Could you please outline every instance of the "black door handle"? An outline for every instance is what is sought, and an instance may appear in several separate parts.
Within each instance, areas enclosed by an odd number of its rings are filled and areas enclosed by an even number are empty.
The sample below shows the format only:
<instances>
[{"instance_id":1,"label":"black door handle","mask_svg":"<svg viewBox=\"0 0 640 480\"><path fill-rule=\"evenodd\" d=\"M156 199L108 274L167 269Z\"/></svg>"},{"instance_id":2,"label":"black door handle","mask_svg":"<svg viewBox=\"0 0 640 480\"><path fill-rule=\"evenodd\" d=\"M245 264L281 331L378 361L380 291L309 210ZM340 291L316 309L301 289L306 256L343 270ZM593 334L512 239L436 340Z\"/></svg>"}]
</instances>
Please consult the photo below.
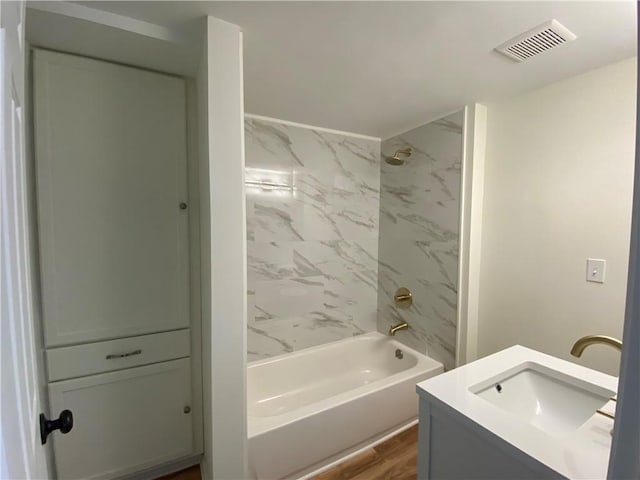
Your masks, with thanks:
<instances>
[{"instance_id":1,"label":"black door handle","mask_svg":"<svg viewBox=\"0 0 640 480\"><path fill-rule=\"evenodd\" d=\"M68 433L73 427L73 415L71 411L65 409L60 414L58 419L52 420L48 420L42 412L40 415L40 429L41 443L45 445L48 435L52 432L59 429L62 434Z\"/></svg>"}]
</instances>

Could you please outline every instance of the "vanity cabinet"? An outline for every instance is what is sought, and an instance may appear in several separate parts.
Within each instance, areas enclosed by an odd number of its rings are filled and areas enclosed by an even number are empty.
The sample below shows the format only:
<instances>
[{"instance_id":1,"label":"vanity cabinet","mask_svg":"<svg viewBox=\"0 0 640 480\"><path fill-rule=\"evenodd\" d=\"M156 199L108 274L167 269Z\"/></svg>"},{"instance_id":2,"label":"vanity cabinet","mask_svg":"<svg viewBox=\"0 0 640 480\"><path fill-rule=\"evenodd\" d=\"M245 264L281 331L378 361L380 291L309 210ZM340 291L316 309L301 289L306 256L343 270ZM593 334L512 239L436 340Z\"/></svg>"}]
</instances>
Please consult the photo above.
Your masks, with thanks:
<instances>
[{"instance_id":1,"label":"vanity cabinet","mask_svg":"<svg viewBox=\"0 0 640 480\"><path fill-rule=\"evenodd\" d=\"M612 420L596 412L600 409L611 412L616 403L608 399L617 391L617 378L522 346L516 345L419 383L416 388L419 398L418 479L452 479L469 480L494 479L587 479L606 478L611 446Z\"/></svg>"},{"instance_id":2,"label":"vanity cabinet","mask_svg":"<svg viewBox=\"0 0 640 480\"><path fill-rule=\"evenodd\" d=\"M487 431L475 431L460 421L457 415L438 403L421 397L419 411L419 443L418 478L422 480L435 479L480 480L486 479L505 480L519 479L524 480L551 479L564 478L534 459L525 456L511 445Z\"/></svg>"},{"instance_id":3,"label":"vanity cabinet","mask_svg":"<svg viewBox=\"0 0 640 480\"><path fill-rule=\"evenodd\" d=\"M72 431L66 435L52 436L58 479L112 478L121 476L188 455L192 452L191 392L190 358L176 360L113 372L50 383L49 392L51 410L55 413L67 408L73 412L75 423Z\"/></svg>"}]
</instances>

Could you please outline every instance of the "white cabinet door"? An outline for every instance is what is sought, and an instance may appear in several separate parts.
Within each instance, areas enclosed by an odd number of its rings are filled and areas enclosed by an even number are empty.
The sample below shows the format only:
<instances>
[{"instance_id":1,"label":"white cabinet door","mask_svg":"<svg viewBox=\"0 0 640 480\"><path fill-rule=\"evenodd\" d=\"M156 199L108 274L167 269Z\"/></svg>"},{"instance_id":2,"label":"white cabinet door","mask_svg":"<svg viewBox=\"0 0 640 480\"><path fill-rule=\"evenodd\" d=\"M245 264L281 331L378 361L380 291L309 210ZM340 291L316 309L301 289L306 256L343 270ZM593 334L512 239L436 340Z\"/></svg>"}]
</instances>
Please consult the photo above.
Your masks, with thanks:
<instances>
[{"instance_id":1,"label":"white cabinet door","mask_svg":"<svg viewBox=\"0 0 640 480\"><path fill-rule=\"evenodd\" d=\"M55 418L62 409L70 409L74 417L74 427L68 434L55 436L53 443L58 479L113 478L192 454L192 430L191 413L184 409L191 406L190 358L178 360L49 384L51 413Z\"/></svg>"},{"instance_id":2,"label":"white cabinet door","mask_svg":"<svg viewBox=\"0 0 640 480\"><path fill-rule=\"evenodd\" d=\"M189 327L188 294L188 211L180 204L187 201L185 83L180 78L56 52L36 50L34 54L34 107L36 168L45 342L48 347L102 340Z\"/></svg>"}]
</instances>

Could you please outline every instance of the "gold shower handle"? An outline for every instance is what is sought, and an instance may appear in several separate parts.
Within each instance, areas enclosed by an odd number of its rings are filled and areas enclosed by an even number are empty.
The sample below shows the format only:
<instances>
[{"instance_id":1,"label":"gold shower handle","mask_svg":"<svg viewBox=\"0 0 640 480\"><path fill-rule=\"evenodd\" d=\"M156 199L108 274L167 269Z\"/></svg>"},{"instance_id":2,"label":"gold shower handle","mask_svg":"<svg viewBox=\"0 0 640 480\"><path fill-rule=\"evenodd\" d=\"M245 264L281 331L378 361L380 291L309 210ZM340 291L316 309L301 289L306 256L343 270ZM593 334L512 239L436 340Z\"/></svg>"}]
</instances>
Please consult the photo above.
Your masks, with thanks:
<instances>
[{"instance_id":1,"label":"gold shower handle","mask_svg":"<svg viewBox=\"0 0 640 480\"><path fill-rule=\"evenodd\" d=\"M410 290L405 287L399 287L394 296L394 301L397 307L405 309L410 307L412 304L412 294Z\"/></svg>"}]
</instances>

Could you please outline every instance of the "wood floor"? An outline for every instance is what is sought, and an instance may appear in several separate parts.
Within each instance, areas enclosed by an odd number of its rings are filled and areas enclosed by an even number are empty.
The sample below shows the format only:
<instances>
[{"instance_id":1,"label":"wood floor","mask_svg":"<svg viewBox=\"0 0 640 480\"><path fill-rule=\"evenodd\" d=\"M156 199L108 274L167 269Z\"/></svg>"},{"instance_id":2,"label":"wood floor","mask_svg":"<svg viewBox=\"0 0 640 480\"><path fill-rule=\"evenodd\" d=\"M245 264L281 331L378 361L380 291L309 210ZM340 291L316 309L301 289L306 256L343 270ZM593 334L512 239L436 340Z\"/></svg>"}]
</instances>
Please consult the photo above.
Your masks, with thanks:
<instances>
[{"instance_id":1,"label":"wood floor","mask_svg":"<svg viewBox=\"0 0 640 480\"><path fill-rule=\"evenodd\" d=\"M199 465L196 465L187 469L162 477L156 480L201 480L201 476L200 469Z\"/></svg>"},{"instance_id":2,"label":"wood floor","mask_svg":"<svg viewBox=\"0 0 640 480\"><path fill-rule=\"evenodd\" d=\"M354 457L316 476L311 480L374 480L378 479L391 480L416 480L417 442L418 426L416 425L374 447L368 449ZM164 477L157 480L201 480L199 465Z\"/></svg>"},{"instance_id":3,"label":"wood floor","mask_svg":"<svg viewBox=\"0 0 640 480\"><path fill-rule=\"evenodd\" d=\"M416 480L417 445L418 425L414 426L376 446L368 449L354 457L313 478L313 480L371 480L375 479L394 480Z\"/></svg>"}]
</instances>

